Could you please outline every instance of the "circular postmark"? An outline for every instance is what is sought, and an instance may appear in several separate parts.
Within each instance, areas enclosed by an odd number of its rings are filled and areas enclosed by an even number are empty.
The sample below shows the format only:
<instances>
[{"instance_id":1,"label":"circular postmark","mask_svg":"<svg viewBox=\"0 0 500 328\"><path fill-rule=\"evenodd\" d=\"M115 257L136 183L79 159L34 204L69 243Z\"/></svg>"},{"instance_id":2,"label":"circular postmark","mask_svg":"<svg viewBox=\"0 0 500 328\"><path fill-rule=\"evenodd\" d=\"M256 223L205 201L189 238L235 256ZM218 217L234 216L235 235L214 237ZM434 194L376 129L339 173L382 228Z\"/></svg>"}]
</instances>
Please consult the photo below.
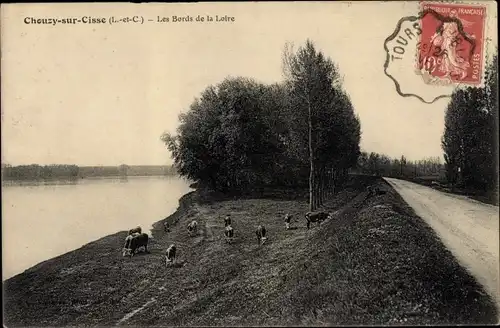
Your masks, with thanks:
<instances>
[{"instance_id":1,"label":"circular postmark","mask_svg":"<svg viewBox=\"0 0 500 328\"><path fill-rule=\"evenodd\" d=\"M439 3L422 3L420 15L404 17L399 20L394 31L384 42L384 48L386 52L386 60L384 66L384 73L393 80L397 93L404 97L415 97L426 103L432 103L441 98L450 97L455 88L468 85L479 86L483 84L484 70L485 32L486 7L478 5Z\"/></svg>"}]
</instances>

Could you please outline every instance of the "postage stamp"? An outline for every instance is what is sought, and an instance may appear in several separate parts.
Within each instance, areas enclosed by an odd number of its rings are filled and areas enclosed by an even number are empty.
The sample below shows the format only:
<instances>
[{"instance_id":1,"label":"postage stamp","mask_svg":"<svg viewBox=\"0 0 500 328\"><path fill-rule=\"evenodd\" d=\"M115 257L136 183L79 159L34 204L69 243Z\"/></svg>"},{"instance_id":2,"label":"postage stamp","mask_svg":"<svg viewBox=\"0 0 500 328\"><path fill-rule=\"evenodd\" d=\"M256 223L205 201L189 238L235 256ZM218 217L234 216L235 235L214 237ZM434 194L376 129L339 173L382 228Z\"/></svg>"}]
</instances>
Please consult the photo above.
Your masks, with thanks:
<instances>
[{"instance_id":1,"label":"postage stamp","mask_svg":"<svg viewBox=\"0 0 500 328\"><path fill-rule=\"evenodd\" d=\"M399 94L404 97L415 97L425 103L432 103L441 98L450 97L452 93L457 87L466 86L481 86L484 82L485 58L487 34L485 30L488 11L488 6L476 4L439 2L420 2L418 6L419 15L403 17L399 20L393 33L384 41L384 48L386 52L386 60L384 66L384 71L387 76L392 79Z\"/></svg>"},{"instance_id":2,"label":"postage stamp","mask_svg":"<svg viewBox=\"0 0 500 328\"><path fill-rule=\"evenodd\" d=\"M422 9L420 41L417 46L417 73L422 75L425 83L438 84L445 84L454 83L474 85L479 85L484 74L484 47L486 7L480 5L437 3L428 3L424 2L420 4Z\"/></svg>"}]
</instances>

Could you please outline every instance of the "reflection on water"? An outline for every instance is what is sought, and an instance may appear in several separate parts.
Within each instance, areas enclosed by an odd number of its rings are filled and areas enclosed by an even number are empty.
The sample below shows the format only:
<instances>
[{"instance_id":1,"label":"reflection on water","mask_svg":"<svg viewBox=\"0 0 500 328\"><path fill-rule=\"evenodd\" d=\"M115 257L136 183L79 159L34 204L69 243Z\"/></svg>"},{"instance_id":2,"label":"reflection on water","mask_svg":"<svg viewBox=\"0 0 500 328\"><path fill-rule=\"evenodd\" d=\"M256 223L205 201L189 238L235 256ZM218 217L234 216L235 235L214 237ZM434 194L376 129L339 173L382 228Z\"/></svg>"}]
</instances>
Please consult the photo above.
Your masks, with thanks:
<instances>
[{"instance_id":1,"label":"reflection on water","mask_svg":"<svg viewBox=\"0 0 500 328\"><path fill-rule=\"evenodd\" d=\"M175 177L117 177L115 178L97 178L68 181L30 182L2 185L2 254L3 280L15 275L40 262L65 253L106 235L129 229L140 224L146 232L151 228L151 224L172 213L178 207L178 199L190 190L188 181Z\"/></svg>"}]
</instances>

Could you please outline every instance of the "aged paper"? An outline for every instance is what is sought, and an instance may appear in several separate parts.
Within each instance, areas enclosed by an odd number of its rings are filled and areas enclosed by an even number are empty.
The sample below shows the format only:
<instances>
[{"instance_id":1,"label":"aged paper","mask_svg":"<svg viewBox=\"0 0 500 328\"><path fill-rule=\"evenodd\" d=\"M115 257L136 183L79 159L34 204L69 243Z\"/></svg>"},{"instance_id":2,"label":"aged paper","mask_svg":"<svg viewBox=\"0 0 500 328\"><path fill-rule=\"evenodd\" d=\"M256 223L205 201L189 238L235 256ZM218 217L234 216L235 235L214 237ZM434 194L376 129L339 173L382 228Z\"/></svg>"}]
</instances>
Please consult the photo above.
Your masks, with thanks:
<instances>
[{"instance_id":1,"label":"aged paper","mask_svg":"<svg viewBox=\"0 0 500 328\"><path fill-rule=\"evenodd\" d=\"M319 2L5 4L1 6L2 255L6 326L108 325L165 326L443 324L497 323L499 302L498 161L498 134L497 57L497 6L495 1L387 1Z\"/></svg>"}]
</instances>

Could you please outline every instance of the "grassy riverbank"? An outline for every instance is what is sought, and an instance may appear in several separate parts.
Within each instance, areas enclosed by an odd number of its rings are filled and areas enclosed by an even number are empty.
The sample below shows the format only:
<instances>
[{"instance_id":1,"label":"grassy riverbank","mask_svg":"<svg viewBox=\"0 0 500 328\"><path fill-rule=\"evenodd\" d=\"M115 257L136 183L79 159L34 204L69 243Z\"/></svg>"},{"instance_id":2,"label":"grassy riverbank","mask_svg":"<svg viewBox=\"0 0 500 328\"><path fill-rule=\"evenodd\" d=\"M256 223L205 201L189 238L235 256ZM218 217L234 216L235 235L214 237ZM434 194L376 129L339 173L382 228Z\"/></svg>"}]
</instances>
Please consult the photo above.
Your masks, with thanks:
<instances>
[{"instance_id":1,"label":"grassy riverbank","mask_svg":"<svg viewBox=\"0 0 500 328\"><path fill-rule=\"evenodd\" d=\"M150 254L137 256L131 259L121 257L121 249L126 232L122 232L102 238L74 251L42 263L4 282L6 326L113 325L117 323L131 325L306 325L341 324L405 324L494 323L496 314L494 305L481 288L444 247L433 232L384 181L376 177L353 176L348 184L325 204L325 209L336 213L333 219L307 231L303 215L307 210L307 192L283 193L268 193L260 198L214 199L196 192L184 196L178 211L168 218L172 231L166 235L161 222L155 225ZM178 245L178 260L186 265L165 268L164 251L172 241ZM223 219L228 212L232 215L236 238L232 246L223 242ZM269 240L265 245L259 247L253 230L260 222L267 227ZM191 219L196 219L201 228L197 237L188 237L185 227ZM378 184L387 193L367 198L366 186ZM285 232L283 218L286 211L294 215L293 229Z\"/></svg>"}]
</instances>

